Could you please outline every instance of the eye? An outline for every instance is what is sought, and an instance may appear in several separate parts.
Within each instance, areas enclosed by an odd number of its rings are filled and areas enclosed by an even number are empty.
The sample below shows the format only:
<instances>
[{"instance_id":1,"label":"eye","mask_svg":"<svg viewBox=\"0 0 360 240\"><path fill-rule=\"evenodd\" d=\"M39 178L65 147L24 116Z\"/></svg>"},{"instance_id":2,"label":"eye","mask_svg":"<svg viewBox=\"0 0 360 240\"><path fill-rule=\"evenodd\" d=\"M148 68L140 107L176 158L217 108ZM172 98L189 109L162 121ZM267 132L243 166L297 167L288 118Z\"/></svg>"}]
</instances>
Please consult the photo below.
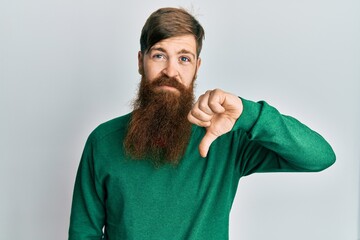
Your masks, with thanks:
<instances>
[{"instance_id":1,"label":"eye","mask_svg":"<svg viewBox=\"0 0 360 240\"><path fill-rule=\"evenodd\" d=\"M153 53L152 58L156 60L160 60L165 59L165 56L162 54L154 54Z\"/></svg>"},{"instance_id":2,"label":"eye","mask_svg":"<svg viewBox=\"0 0 360 240\"><path fill-rule=\"evenodd\" d=\"M191 59L185 56L181 56L180 59L181 62L190 62L191 60Z\"/></svg>"}]
</instances>

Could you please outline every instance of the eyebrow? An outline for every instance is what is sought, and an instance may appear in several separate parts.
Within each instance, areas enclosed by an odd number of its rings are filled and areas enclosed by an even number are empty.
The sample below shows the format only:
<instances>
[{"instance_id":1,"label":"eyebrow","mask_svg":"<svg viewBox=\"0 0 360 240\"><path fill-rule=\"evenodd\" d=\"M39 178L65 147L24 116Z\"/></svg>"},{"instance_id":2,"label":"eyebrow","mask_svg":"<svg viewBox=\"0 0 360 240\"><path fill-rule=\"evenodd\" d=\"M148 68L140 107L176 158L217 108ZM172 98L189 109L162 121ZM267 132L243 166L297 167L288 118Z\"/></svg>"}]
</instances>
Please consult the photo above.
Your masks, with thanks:
<instances>
[{"instance_id":1,"label":"eyebrow","mask_svg":"<svg viewBox=\"0 0 360 240\"><path fill-rule=\"evenodd\" d=\"M192 52L188 50L184 49L183 49L178 52L176 53L179 54L188 54L192 55L194 59L196 59L196 55ZM164 48L160 47L155 47L153 48L152 48L148 51L150 52L155 50L166 53L167 52Z\"/></svg>"},{"instance_id":2,"label":"eyebrow","mask_svg":"<svg viewBox=\"0 0 360 240\"><path fill-rule=\"evenodd\" d=\"M192 55L195 60L196 58L195 54L190 51L186 50L187 49L183 49L177 53L180 54L188 54Z\"/></svg>"}]
</instances>

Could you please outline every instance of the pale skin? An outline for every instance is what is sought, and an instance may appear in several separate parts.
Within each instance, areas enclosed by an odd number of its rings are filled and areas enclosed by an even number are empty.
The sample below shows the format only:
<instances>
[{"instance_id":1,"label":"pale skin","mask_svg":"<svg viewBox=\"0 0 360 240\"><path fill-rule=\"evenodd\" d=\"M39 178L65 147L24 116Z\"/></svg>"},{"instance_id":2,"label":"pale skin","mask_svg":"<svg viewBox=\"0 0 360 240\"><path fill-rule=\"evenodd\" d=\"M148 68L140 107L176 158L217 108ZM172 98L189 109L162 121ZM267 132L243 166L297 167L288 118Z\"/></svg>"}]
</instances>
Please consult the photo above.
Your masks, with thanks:
<instances>
[{"instance_id":1,"label":"pale skin","mask_svg":"<svg viewBox=\"0 0 360 240\"><path fill-rule=\"evenodd\" d=\"M194 80L201 63L201 59L197 57L196 50L196 42L193 35L183 35L162 40L151 47L149 51L144 54L138 52L138 58L139 74L145 74L149 82L163 74L174 78L186 87L190 86ZM237 96L219 89L215 89L207 91L199 97L188 115L188 120L192 123L206 128L206 133L199 145L199 152L202 157L206 157L212 142L222 135L230 131L243 111L243 107L241 99ZM179 95L178 90L169 86L161 86L158 91L171 91Z\"/></svg>"}]
</instances>

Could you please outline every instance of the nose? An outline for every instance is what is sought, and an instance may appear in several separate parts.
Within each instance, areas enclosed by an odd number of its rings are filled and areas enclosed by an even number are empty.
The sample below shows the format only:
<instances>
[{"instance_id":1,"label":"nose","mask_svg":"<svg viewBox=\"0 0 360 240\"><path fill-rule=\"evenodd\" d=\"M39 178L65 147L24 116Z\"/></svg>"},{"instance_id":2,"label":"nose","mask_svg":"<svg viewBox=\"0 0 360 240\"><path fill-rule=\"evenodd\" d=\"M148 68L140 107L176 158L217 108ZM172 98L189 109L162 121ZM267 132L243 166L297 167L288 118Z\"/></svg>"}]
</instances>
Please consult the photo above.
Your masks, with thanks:
<instances>
[{"instance_id":1,"label":"nose","mask_svg":"<svg viewBox=\"0 0 360 240\"><path fill-rule=\"evenodd\" d=\"M168 60L170 61L167 61L166 65L162 72L168 77L174 78L178 78L179 74L177 66L177 62L173 60Z\"/></svg>"}]
</instances>

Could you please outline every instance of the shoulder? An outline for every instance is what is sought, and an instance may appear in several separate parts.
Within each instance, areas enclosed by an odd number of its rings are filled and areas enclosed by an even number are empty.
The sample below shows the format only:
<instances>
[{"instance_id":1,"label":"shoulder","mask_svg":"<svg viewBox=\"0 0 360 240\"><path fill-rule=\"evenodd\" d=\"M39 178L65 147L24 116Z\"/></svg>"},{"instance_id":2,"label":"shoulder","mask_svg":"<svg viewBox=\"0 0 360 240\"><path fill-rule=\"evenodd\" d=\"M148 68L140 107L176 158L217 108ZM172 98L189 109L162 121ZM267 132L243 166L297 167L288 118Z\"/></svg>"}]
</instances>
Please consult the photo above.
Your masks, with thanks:
<instances>
[{"instance_id":1,"label":"shoulder","mask_svg":"<svg viewBox=\"0 0 360 240\"><path fill-rule=\"evenodd\" d=\"M127 130L128 125L131 118L131 113L128 113L128 114L121 116L115 118L105 122L96 127L91 133L89 137L89 140L94 141L100 141L104 139L115 135L115 136L120 137L118 136L124 135Z\"/></svg>"}]
</instances>

